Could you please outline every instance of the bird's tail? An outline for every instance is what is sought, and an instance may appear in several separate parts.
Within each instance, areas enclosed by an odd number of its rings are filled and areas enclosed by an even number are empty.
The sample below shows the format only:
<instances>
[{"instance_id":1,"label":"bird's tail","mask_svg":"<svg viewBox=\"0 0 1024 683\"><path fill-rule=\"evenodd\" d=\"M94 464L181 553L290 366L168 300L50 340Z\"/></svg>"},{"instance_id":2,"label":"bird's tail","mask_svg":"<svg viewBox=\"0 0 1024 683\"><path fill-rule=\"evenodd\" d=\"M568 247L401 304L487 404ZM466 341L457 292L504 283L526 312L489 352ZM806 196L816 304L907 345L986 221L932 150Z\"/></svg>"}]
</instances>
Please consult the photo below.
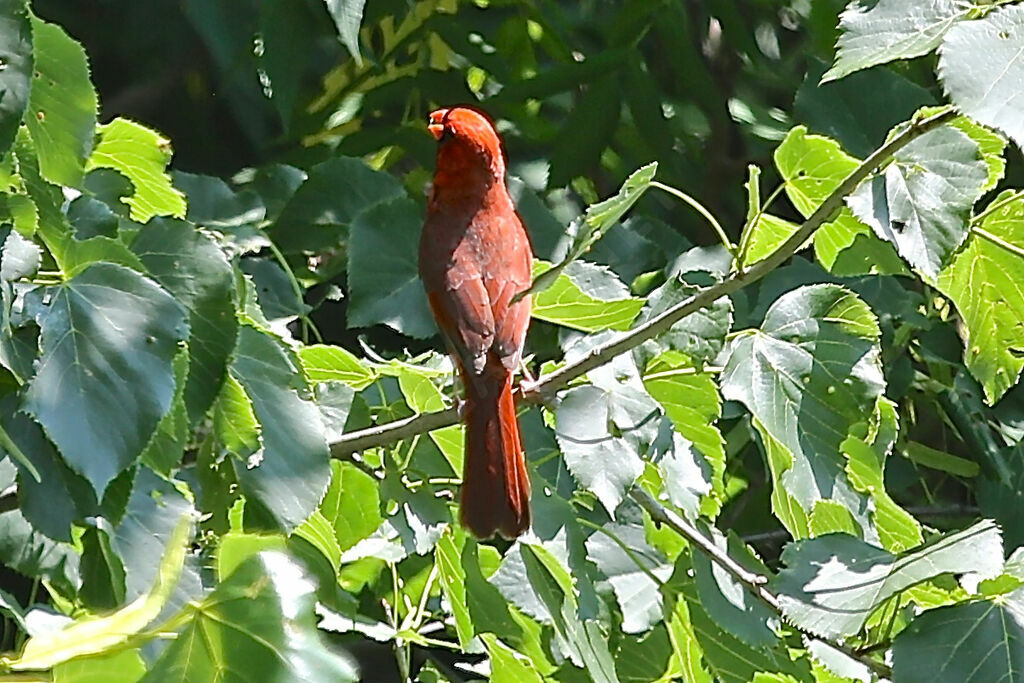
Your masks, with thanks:
<instances>
[{"instance_id":1,"label":"bird's tail","mask_svg":"<svg viewBox=\"0 0 1024 683\"><path fill-rule=\"evenodd\" d=\"M463 525L478 538L489 538L496 532L509 539L519 536L530 526L530 510L529 506L530 486L519 430L511 386L510 374L497 387L479 386L490 383L466 381L466 447L463 480L460 497L460 517Z\"/></svg>"}]
</instances>

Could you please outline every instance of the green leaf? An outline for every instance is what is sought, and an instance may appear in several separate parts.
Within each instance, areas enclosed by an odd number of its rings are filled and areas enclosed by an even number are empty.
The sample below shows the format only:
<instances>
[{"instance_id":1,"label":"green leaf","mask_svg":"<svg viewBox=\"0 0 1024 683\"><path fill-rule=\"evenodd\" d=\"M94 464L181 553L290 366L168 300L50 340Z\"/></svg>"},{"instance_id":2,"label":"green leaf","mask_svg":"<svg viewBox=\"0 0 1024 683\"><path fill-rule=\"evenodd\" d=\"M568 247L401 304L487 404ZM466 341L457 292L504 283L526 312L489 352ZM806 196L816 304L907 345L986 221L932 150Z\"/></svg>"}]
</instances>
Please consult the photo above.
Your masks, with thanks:
<instances>
[{"instance_id":1,"label":"green leaf","mask_svg":"<svg viewBox=\"0 0 1024 683\"><path fill-rule=\"evenodd\" d=\"M307 392L297 366L276 339L249 326L241 326L238 343L230 373L241 384L252 403L253 411L261 426L263 449L244 462L235 461L235 470L240 484L247 497L259 501L270 515L287 531L301 524L317 506L327 486L330 474L329 456L322 423L316 406L299 392Z\"/></svg>"},{"instance_id":2,"label":"green leaf","mask_svg":"<svg viewBox=\"0 0 1024 683\"><path fill-rule=\"evenodd\" d=\"M850 155L863 158L870 155L894 125L910 118L918 108L938 103L936 97L928 90L892 68L877 66L828 83L820 83L821 78L829 65L811 55L808 61L807 74L796 94L793 106L794 118L806 124L813 131L821 133L837 140Z\"/></svg>"},{"instance_id":3,"label":"green leaf","mask_svg":"<svg viewBox=\"0 0 1024 683\"><path fill-rule=\"evenodd\" d=\"M903 453L910 460L920 465L962 477L974 477L979 474L980 468L977 462L956 456L946 452L935 449L916 441L907 441L904 445Z\"/></svg>"},{"instance_id":4,"label":"green leaf","mask_svg":"<svg viewBox=\"0 0 1024 683\"><path fill-rule=\"evenodd\" d=\"M59 26L33 17L32 22L35 62L31 92L25 120L36 146L42 176L55 184L76 187L83 185L85 161L92 151L97 113L97 97L90 80L88 60L82 46L74 40Z\"/></svg>"},{"instance_id":5,"label":"green leaf","mask_svg":"<svg viewBox=\"0 0 1024 683\"><path fill-rule=\"evenodd\" d=\"M805 126L799 126L792 129L774 153L773 158L783 180L788 198L805 218L811 215L824 200L859 164L858 160L846 154L834 140L821 136L808 134ZM868 227L856 219L848 208L844 207L834 220L826 223L815 233L814 242L817 259L829 270L842 270L845 262L855 255L846 251L866 250L869 255L869 265L854 272L878 272L883 273L902 272L902 265L892 246L876 238Z\"/></svg>"},{"instance_id":6,"label":"green leaf","mask_svg":"<svg viewBox=\"0 0 1024 683\"><path fill-rule=\"evenodd\" d=\"M939 51L940 56L937 71L945 92L958 109L979 122L1003 131L1024 149L1024 122L1018 114L1024 106L1024 55L1020 49L1021 37L1024 31L1024 7L1014 4L993 10L980 19L960 23L950 29Z\"/></svg>"},{"instance_id":7,"label":"green leaf","mask_svg":"<svg viewBox=\"0 0 1024 683\"><path fill-rule=\"evenodd\" d=\"M326 647L318 635L314 612L315 586L286 555L276 552L263 552L247 560L201 602L191 608L191 621L159 657L144 680L149 683L191 680L216 680L224 677L226 672L258 672L263 680L310 680L319 679L343 682L358 680L357 672L348 658Z\"/></svg>"},{"instance_id":8,"label":"green leaf","mask_svg":"<svg viewBox=\"0 0 1024 683\"><path fill-rule=\"evenodd\" d=\"M593 492L610 514L618 507L626 492L643 470L643 462L638 453L639 444L623 435L637 428L658 407L644 391L626 385L623 392L613 392L597 386L584 386L571 389L564 394L555 411L556 437L567 467L581 486Z\"/></svg>"},{"instance_id":9,"label":"green leaf","mask_svg":"<svg viewBox=\"0 0 1024 683\"><path fill-rule=\"evenodd\" d=\"M700 364L713 362L724 346L726 335L730 332L733 321L733 305L729 297L721 297L710 305L692 313L675 323L666 331L653 340L644 343L634 354L639 366L665 350L679 351ZM634 326L642 325L697 293L701 289L684 278L696 276L687 274L671 278L663 285L648 295L643 309L635 321Z\"/></svg>"},{"instance_id":10,"label":"green leaf","mask_svg":"<svg viewBox=\"0 0 1024 683\"><path fill-rule=\"evenodd\" d=\"M703 663L716 680L740 683L752 680L758 671L779 671L798 674L797 680L808 680L807 675L801 676L801 665L790 661L789 657L778 648L757 648L746 645L743 641L724 630L719 622L708 614L699 600L695 585L691 583L684 587L679 598L681 604L677 604L676 610L685 609L688 613L688 617L695 640L703 652Z\"/></svg>"},{"instance_id":11,"label":"green leaf","mask_svg":"<svg viewBox=\"0 0 1024 683\"><path fill-rule=\"evenodd\" d=\"M262 222L266 216L266 209L260 196L250 189L237 192L225 181L217 177L173 171L172 176L174 186L183 191L187 197L188 205L186 217L188 221L200 226L229 232L233 229Z\"/></svg>"},{"instance_id":12,"label":"green leaf","mask_svg":"<svg viewBox=\"0 0 1024 683\"><path fill-rule=\"evenodd\" d=\"M333 251L345 245L348 228L358 216L376 204L405 197L405 191L395 176L371 169L362 160L348 157L335 157L312 167L307 178L292 195L272 228L271 235L277 245L285 252L312 252ZM417 207L416 232L408 235L390 233L392 227L389 223L371 224L370 228L381 235L379 239L386 240L390 251L404 248L415 258L417 237L422 218ZM338 187L345 187L345 192L339 192ZM395 243L403 239L409 243Z\"/></svg>"},{"instance_id":13,"label":"green leaf","mask_svg":"<svg viewBox=\"0 0 1024 683\"><path fill-rule=\"evenodd\" d=\"M720 506L724 491L725 454L723 437L714 423L721 417L721 400L716 383L709 374L697 372L687 357L675 351L669 351L649 362L643 379L645 388L664 409L676 432L690 442L698 453L673 452L659 463L665 482L665 489L672 503L692 512L684 499L688 490L705 496L701 509L704 514L714 516ZM704 462L710 468L709 476L694 476L702 470Z\"/></svg>"},{"instance_id":14,"label":"green leaf","mask_svg":"<svg viewBox=\"0 0 1024 683\"><path fill-rule=\"evenodd\" d=\"M378 374L365 365L353 354L340 346L320 345L302 346L297 352L307 380L311 382L340 381L360 391L376 381Z\"/></svg>"},{"instance_id":15,"label":"green leaf","mask_svg":"<svg viewBox=\"0 0 1024 683\"><path fill-rule=\"evenodd\" d=\"M761 213L749 229L750 233L748 247L745 254L742 265L746 267L769 256L793 234L799 226L794 223L767 213Z\"/></svg>"},{"instance_id":16,"label":"green leaf","mask_svg":"<svg viewBox=\"0 0 1024 683\"><path fill-rule=\"evenodd\" d=\"M863 501L848 483L839 446L853 427L872 413L885 385L880 362L878 323L869 307L853 293L837 285L810 285L785 293L769 308L761 328L741 334L731 341L721 383L724 398L741 401L756 418L755 425L763 434L772 467L779 466L778 474L786 495L773 501L778 506L795 502L808 515L818 500L835 499L863 513Z\"/></svg>"},{"instance_id":17,"label":"green leaf","mask_svg":"<svg viewBox=\"0 0 1024 683\"><path fill-rule=\"evenodd\" d=\"M848 437L841 445L842 454L847 458L846 473L856 491L872 496L875 506L873 520L883 547L892 552L900 552L920 545L923 541L921 527L917 520L894 501L886 490L884 480L884 464L891 450L899 429L896 405L882 396L879 400L877 412L879 417L877 429L872 441L867 441L854 436Z\"/></svg>"},{"instance_id":18,"label":"green leaf","mask_svg":"<svg viewBox=\"0 0 1024 683\"><path fill-rule=\"evenodd\" d=\"M359 46L359 30L363 15L365 0L324 0L328 11L337 28L339 39L357 63L361 62Z\"/></svg>"},{"instance_id":19,"label":"green leaf","mask_svg":"<svg viewBox=\"0 0 1024 683\"><path fill-rule=\"evenodd\" d=\"M100 656L80 657L57 665L53 670L53 683L135 683L143 678L147 669L139 650L129 649Z\"/></svg>"},{"instance_id":20,"label":"green leaf","mask_svg":"<svg viewBox=\"0 0 1024 683\"><path fill-rule=\"evenodd\" d=\"M267 80L264 91L271 99L287 132L290 127L297 96L301 90L303 71L314 51L316 41L309 39L317 34L320 27L320 14L312 10L312 5L296 6L274 0L259 0L259 29L263 42L263 50L258 55L261 67L261 80L265 76Z\"/></svg>"},{"instance_id":21,"label":"green leaf","mask_svg":"<svg viewBox=\"0 0 1024 683\"><path fill-rule=\"evenodd\" d=\"M581 256L611 228L639 199L649 187L657 170L657 163L653 162L634 171L623 184L616 195L590 206L585 213L574 221L568 230L573 238L572 243L565 258L555 266L545 271L535 279L533 289L538 292L552 285L566 267Z\"/></svg>"},{"instance_id":22,"label":"green leaf","mask_svg":"<svg viewBox=\"0 0 1024 683\"><path fill-rule=\"evenodd\" d=\"M616 195L588 207L584 215L584 221L595 234L600 235L622 218L643 195L653 181L657 171L658 166L657 162L651 162L633 172L623 183Z\"/></svg>"},{"instance_id":23,"label":"green leaf","mask_svg":"<svg viewBox=\"0 0 1024 683\"><path fill-rule=\"evenodd\" d=\"M184 222L168 219L155 219L147 223L138 234L131 246L154 279L188 309L190 327L189 350L189 372L185 390L185 400L190 421L195 424L209 408L220 389L225 376L229 357L235 346L238 326L233 298L235 284L232 268L221 250L207 234Z\"/></svg>"},{"instance_id":24,"label":"green leaf","mask_svg":"<svg viewBox=\"0 0 1024 683\"><path fill-rule=\"evenodd\" d=\"M622 614L621 631L633 634L647 632L653 626L662 620L663 612L662 606L663 598L659 589L672 574L672 567L659 552L647 543L642 511L636 506L623 505L615 512L618 522L604 525L601 532L592 534L586 541L587 558L594 563L609 581Z\"/></svg>"},{"instance_id":25,"label":"green leaf","mask_svg":"<svg viewBox=\"0 0 1024 683\"><path fill-rule=\"evenodd\" d=\"M170 409L175 389L173 361L179 342L185 338L188 329L184 309L159 286L135 272L114 264L96 263L62 285L47 289L48 303L36 317L41 330L42 354L38 370L25 395L25 409L39 421L69 464L88 479L99 495L113 478L139 456L163 415Z\"/></svg>"},{"instance_id":26,"label":"green leaf","mask_svg":"<svg viewBox=\"0 0 1024 683\"><path fill-rule=\"evenodd\" d=\"M1019 286L1024 279L1024 196L1007 190L996 198L970 236L965 246L939 275L937 285L940 290L951 298L960 314L964 344L964 363L984 389L987 403L993 404L1011 387L1015 385L1024 365L1024 325L1024 295Z\"/></svg>"},{"instance_id":27,"label":"green leaf","mask_svg":"<svg viewBox=\"0 0 1024 683\"><path fill-rule=\"evenodd\" d=\"M876 235L892 243L907 262L930 278L934 278L967 236L969 212L987 182L988 170L980 155L978 144L964 133L949 125L926 133L899 149L893 156L893 161L882 174L860 185L846 200L853 213L872 228Z\"/></svg>"},{"instance_id":28,"label":"green leaf","mask_svg":"<svg viewBox=\"0 0 1024 683\"><path fill-rule=\"evenodd\" d=\"M183 218L186 212L186 201L184 195L172 185L170 177L165 170L171 156L170 143L156 132L137 123L123 118L118 118L98 128L100 139L87 162L86 171L101 168L109 168L119 172L129 179L134 189L134 194L121 200L131 208L131 219L144 223L154 216L171 216Z\"/></svg>"},{"instance_id":29,"label":"green leaf","mask_svg":"<svg viewBox=\"0 0 1024 683\"><path fill-rule=\"evenodd\" d=\"M126 599L133 600L145 593L163 570L162 560L165 548L170 547L179 531L177 527L181 519L195 519L196 513L190 501L170 482L156 475L145 467L139 467L132 482L131 492L123 516L113 530L111 545L123 564ZM177 583L181 604L201 591L198 574L186 567Z\"/></svg>"},{"instance_id":30,"label":"green leaf","mask_svg":"<svg viewBox=\"0 0 1024 683\"><path fill-rule=\"evenodd\" d=\"M213 431L223 454L230 454L242 458L247 458L261 448L260 425L253 411L252 402L239 382L233 376L227 375L214 405L213 418Z\"/></svg>"},{"instance_id":31,"label":"green leaf","mask_svg":"<svg viewBox=\"0 0 1024 683\"><path fill-rule=\"evenodd\" d=\"M72 524L97 513L97 498L89 483L69 468L46 438L40 426L26 415L17 411L17 396L11 393L0 400L2 419L4 449L19 466L18 500L22 514L38 530L55 540L68 542L72 540ZM26 464L20 461L21 456L26 459Z\"/></svg>"},{"instance_id":32,"label":"green leaf","mask_svg":"<svg viewBox=\"0 0 1024 683\"><path fill-rule=\"evenodd\" d=\"M938 46L944 35L954 24L967 16L972 6L955 0L930 0L920 3L907 3L902 0L880 0L875 3L866 5L856 2L851 3L840 16L840 30L835 65L823 76L822 81L834 80L861 69L899 59L906 59L926 54Z\"/></svg>"},{"instance_id":33,"label":"green leaf","mask_svg":"<svg viewBox=\"0 0 1024 683\"><path fill-rule=\"evenodd\" d=\"M608 268L581 261L575 261L567 266L549 287L533 295L531 313L535 318L586 332L590 332L604 329L627 330L644 304L644 300L629 296L629 289ZM538 260L534 266L535 277L551 268L551 264Z\"/></svg>"},{"instance_id":34,"label":"green leaf","mask_svg":"<svg viewBox=\"0 0 1024 683\"><path fill-rule=\"evenodd\" d=\"M922 581L947 573L979 573L983 578L996 576L1002 569L1002 545L998 527L986 519L963 531L949 534L911 552L896 556L845 534L833 534L791 544L783 550L782 561L787 567L772 580L770 587L778 596L784 616L800 629L829 638L855 635L863 626L870 613L890 597Z\"/></svg>"},{"instance_id":35,"label":"green leaf","mask_svg":"<svg viewBox=\"0 0 1024 683\"><path fill-rule=\"evenodd\" d=\"M237 531L230 531L221 536L217 549L215 567L218 580L222 582L232 575L238 567L261 552L273 550L284 552L287 546L287 538L281 534L262 534L244 533Z\"/></svg>"},{"instance_id":36,"label":"green leaf","mask_svg":"<svg viewBox=\"0 0 1024 683\"><path fill-rule=\"evenodd\" d=\"M143 629L157 617L177 583L184 561L191 534L192 520L190 516L184 515L175 521L174 529L165 547L158 571L150 590L126 606L107 616L78 619L58 631L43 633L29 639L17 658L0 657L0 663L13 671L48 669L77 657L105 653L126 643L130 637Z\"/></svg>"},{"instance_id":37,"label":"green leaf","mask_svg":"<svg viewBox=\"0 0 1024 683\"><path fill-rule=\"evenodd\" d=\"M990 601L982 601L930 610L915 618L908 628L896 638L893 648L893 679L910 682L956 681L966 683L980 683L999 680L1013 680L1024 667L1024 588Z\"/></svg>"},{"instance_id":38,"label":"green leaf","mask_svg":"<svg viewBox=\"0 0 1024 683\"><path fill-rule=\"evenodd\" d=\"M51 586L65 597L74 595L79 586L79 567L80 555L71 546L50 540L36 530L28 523L19 509L0 514L0 560L2 564L25 577L46 579Z\"/></svg>"},{"instance_id":39,"label":"green leaf","mask_svg":"<svg viewBox=\"0 0 1024 683\"><path fill-rule=\"evenodd\" d=\"M0 73L0 91L4 92L4 96L0 102L0 155L5 155L14 140L27 106L30 95L33 64L33 41L28 10L23 0L3 0L0 4L0 63L5 67Z\"/></svg>"},{"instance_id":40,"label":"green leaf","mask_svg":"<svg viewBox=\"0 0 1024 683\"><path fill-rule=\"evenodd\" d=\"M377 204L357 215L352 223L348 264L348 279L350 294L348 313L348 327L362 327L383 323L406 335L418 338L430 337L436 330L419 276L417 247L422 221L420 207L410 199L402 197Z\"/></svg>"},{"instance_id":41,"label":"green leaf","mask_svg":"<svg viewBox=\"0 0 1024 683\"><path fill-rule=\"evenodd\" d=\"M434 549L435 563L443 592L450 605L460 646L465 649L476 634L467 602L466 574L461 563L461 551L451 527L448 528L438 541Z\"/></svg>"},{"instance_id":42,"label":"green leaf","mask_svg":"<svg viewBox=\"0 0 1024 683\"><path fill-rule=\"evenodd\" d=\"M575 665L585 668L592 680L598 683L617 683L618 679L608 647L607 640L595 620L584 620L579 617L577 601L571 586L569 574L551 554L541 547L520 544L527 577L552 617L556 635Z\"/></svg>"},{"instance_id":43,"label":"green leaf","mask_svg":"<svg viewBox=\"0 0 1024 683\"><path fill-rule=\"evenodd\" d=\"M710 617L726 631L739 639L748 646L769 649L777 642L778 615L750 593L747 588L703 553L692 553L694 577L701 605ZM723 552L734 559L747 570L763 576L769 573L766 567L736 535L731 533L727 536L716 528L700 523L701 532Z\"/></svg>"},{"instance_id":44,"label":"green leaf","mask_svg":"<svg viewBox=\"0 0 1024 683\"><path fill-rule=\"evenodd\" d=\"M490 657L491 673L490 680L494 683L542 683L543 679L540 674L533 666L531 661L505 644L493 634L483 634L482 637Z\"/></svg>"},{"instance_id":45,"label":"green leaf","mask_svg":"<svg viewBox=\"0 0 1024 683\"><path fill-rule=\"evenodd\" d=\"M347 550L376 531L383 520L378 481L352 464L332 460L330 464L332 473L331 482L320 505L320 512L331 524L338 542L342 551Z\"/></svg>"}]
</instances>

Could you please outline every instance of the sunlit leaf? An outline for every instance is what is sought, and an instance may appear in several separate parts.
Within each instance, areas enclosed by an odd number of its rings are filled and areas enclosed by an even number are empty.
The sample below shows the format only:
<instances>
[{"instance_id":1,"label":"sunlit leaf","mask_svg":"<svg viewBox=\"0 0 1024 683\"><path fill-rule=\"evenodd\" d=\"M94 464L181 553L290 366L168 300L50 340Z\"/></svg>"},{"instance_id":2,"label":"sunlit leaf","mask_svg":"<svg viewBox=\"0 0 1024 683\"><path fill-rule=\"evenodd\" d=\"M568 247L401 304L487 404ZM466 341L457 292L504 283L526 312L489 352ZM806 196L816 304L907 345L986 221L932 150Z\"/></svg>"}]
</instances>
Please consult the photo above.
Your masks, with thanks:
<instances>
[{"instance_id":1,"label":"sunlit leaf","mask_svg":"<svg viewBox=\"0 0 1024 683\"><path fill-rule=\"evenodd\" d=\"M845 534L835 534L795 542L784 550L782 560L786 567L771 581L771 588L777 594L784 613L791 622L806 631L827 637L852 636L861 629L870 612L891 596L924 580L946 573L977 573L984 577L996 576L1002 569L1002 544L998 528L990 521L982 521L963 531L949 534L916 550L896 556Z\"/></svg>"},{"instance_id":2,"label":"sunlit leaf","mask_svg":"<svg viewBox=\"0 0 1024 683\"><path fill-rule=\"evenodd\" d=\"M951 28L939 50L938 75L949 98L964 113L982 123L1005 132L1024 149L1024 120L1018 115L1024 105L1024 56L1020 48L1024 33L1024 7L1015 4L997 9L974 21L962 22Z\"/></svg>"}]
</instances>

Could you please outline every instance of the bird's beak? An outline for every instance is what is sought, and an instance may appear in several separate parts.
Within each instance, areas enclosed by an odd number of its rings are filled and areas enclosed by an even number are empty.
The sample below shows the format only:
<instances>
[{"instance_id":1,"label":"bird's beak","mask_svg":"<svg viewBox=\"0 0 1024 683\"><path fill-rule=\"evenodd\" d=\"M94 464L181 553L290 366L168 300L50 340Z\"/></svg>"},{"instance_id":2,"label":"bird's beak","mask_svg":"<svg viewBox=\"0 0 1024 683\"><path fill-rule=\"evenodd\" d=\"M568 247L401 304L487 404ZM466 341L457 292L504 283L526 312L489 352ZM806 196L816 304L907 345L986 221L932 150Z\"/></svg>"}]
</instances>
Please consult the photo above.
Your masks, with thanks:
<instances>
[{"instance_id":1,"label":"bird's beak","mask_svg":"<svg viewBox=\"0 0 1024 683\"><path fill-rule=\"evenodd\" d=\"M436 140L440 141L444 135L444 131L445 127L444 120L447 113L447 109L440 109L431 113L429 117L428 130Z\"/></svg>"}]
</instances>

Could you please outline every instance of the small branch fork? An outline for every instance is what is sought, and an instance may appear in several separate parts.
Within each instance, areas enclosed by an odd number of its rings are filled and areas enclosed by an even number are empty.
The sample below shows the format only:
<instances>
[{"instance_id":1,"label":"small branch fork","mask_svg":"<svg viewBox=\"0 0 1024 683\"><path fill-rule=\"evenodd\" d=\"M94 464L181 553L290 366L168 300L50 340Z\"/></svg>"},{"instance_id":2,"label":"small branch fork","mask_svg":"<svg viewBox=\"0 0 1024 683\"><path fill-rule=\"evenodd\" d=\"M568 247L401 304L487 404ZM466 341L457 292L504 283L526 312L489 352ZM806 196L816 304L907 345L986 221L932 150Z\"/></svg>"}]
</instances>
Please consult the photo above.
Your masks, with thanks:
<instances>
[{"instance_id":1,"label":"small branch fork","mask_svg":"<svg viewBox=\"0 0 1024 683\"><path fill-rule=\"evenodd\" d=\"M799 251L820 227L834 217L842 207L843 200L864 180L883 166L894 153L913 140L956 117L955 110L949 109L912 123L906 129L868 157L841 183L776 251L747 269L738 270L721 282L700 291L659 315L613 340L596 348L579 360L542 377L523 391L519 399L542 404L571 382L614 358L663 333L679 320L764 277ZM331 457L344 458L359 450L391 443L398 440L454 424L459 420L454 408L443 411L426 413L345 434L331 445Z\"/></svg>"}]
</instances>

